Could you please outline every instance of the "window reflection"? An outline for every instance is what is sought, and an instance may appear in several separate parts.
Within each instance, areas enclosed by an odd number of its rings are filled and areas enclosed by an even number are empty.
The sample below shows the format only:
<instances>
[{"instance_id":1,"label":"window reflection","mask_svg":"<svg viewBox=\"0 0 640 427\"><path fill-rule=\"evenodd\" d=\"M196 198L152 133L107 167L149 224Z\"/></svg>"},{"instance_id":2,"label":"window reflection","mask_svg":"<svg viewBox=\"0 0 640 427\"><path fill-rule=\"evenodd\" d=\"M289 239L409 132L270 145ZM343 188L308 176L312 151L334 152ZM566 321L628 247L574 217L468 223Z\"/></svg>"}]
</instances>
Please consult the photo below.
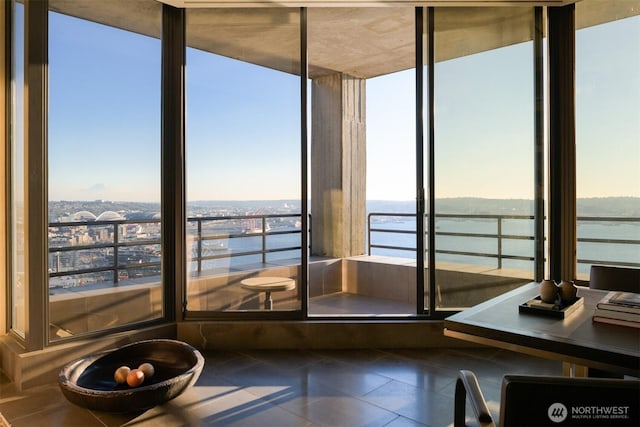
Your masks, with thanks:
<instances>
[{"instance_id":1,"label":"window reflection","mask_svg":"<svg viewBox=\"0 0 640 427\"><path fill-rule=\"evenodd\" d=\"M24 337L26 316L25 307L25 293L27 289L25 274L25 171L24 144L24 7L23 3L13 2L13 22L11 70L11 88L12 108L10 112L11 116L11 255L11 286L12 308L11 327L14 332Z\"/></svg>"},{"instance_id":2,"label":"window reflection","mask_svg":"<svg viewBox=\"0 0 640 427\"><path fill-rule=\"evenodd\" d=\"M594 8L592 2L576 3L576 23L579 29L576 33L576 119L577 193L578 279L588 279L590 265L596 264L640 266L640 180L640 15L640 1L634 0L600 1L601 8ZM605 17L608 22L593 26L595 17L599 23Z\"/></svg>"},{"instance_id":3,"label":"window reflection","mask_svg":"<svg viewBox=\"0 0 640 427\"><path fill-rule=\"evenodd\" d=\"M457 309L471 306L533 279L533 162L534 122L532 33L533 8L440 8L435 10L435 205L436 309Z\"/></svg>"},{"instance_id":4,"label":"window reflection","mask_svg":"<svg viewBox=\"0 0 640 427\"><path fill-rule=\"evenodd\" d=\"M187 14L187 244L187 307L189 311L287 311L300 309L300 275L302 231L301 204L300 92L299 61L300 18L297 9L188 9ZM291 279L296 287L277 286L278 280L266 282L262 288L250 286L251 280L266 277ZM266 304L270 297L273 304Z\"/></svg>"},{"instance_id":5,"label":"window reflection","mask_svg":"<svg viewBox=\"0 0 640 427\"><path fill-rule=\"evenodd\" d=\"M160 240L160 40L55 12L49 12L49 115L48 120L49 312L50 335L53 340L163 317Z\"/></svg>"}]
</instances>

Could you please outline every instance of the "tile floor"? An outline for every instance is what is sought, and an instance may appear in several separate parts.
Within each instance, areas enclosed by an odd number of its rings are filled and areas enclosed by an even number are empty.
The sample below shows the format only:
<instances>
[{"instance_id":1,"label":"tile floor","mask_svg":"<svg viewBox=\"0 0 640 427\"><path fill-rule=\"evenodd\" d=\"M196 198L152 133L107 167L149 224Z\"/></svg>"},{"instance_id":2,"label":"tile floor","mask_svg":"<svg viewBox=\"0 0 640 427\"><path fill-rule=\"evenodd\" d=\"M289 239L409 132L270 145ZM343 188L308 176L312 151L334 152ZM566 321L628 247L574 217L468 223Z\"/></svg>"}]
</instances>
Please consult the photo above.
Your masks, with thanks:
<instances>
[{"instance_id":1,"label":"tile floor","mask_svg":"<svg viewBox=\"0 0 640 427\"><path fill-rule=\"evenodd\" d=\"M34 387L18 394L6 378L0 382L0 411L13 427L58 426L242 426L278 427L297 426L363 427L450 426L453 421L453 401L455 380L459 369L469 369L477 374L483 392L493 412L497 410L499 398L499 384L504 373L517 373L561 375L561 363L525 356L501 349L467 349L300 351L267 351L207 352L205 367L197 383L177 398L143 413L111 414L90 411L71 404L63 396L56 384Z\"/></svg>"}]
</instances>

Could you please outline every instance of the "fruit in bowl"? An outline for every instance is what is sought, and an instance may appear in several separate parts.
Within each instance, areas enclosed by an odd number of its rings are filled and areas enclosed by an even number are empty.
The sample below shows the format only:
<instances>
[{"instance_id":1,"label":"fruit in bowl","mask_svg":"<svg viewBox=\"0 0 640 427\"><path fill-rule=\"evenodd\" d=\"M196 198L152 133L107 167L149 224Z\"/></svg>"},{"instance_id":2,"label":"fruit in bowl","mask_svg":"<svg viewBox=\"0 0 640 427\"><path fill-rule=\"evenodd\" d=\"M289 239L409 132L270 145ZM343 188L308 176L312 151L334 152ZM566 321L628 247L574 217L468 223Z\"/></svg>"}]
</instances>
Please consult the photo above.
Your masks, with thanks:
<instances>
[{"instance_id":1,"label":"fruit in bowl","mask_svg":"<svg viewBox=\"0 0 640 427\"><path fill-rule=\"evenodd\" d=\"M57 381L64 395L70 402L88 409L110 412L123 413L142 411L175 398L196 382L204 366L204 359L200 352L188 344L179 341L167 339L152 339L126 345L115 350L86 356L71 362L62 368ZM153 369L149 369L144 363L149 363ZM130 365L139 367L134 369L129 369Z\"/></svg>"}]
</instances>

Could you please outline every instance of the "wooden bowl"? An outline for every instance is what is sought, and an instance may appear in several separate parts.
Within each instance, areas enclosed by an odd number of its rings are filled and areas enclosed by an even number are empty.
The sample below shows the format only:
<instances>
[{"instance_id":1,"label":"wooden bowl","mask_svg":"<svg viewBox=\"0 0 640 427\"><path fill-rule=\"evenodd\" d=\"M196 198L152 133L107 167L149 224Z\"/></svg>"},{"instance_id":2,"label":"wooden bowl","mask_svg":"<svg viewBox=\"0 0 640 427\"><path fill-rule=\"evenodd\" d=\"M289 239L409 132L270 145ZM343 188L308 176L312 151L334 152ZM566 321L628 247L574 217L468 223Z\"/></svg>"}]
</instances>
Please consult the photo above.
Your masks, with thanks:
<instances>
[{"instance_id":1,"label":"wooden bowl","mask_svg":"<svg viewBox=\"0 0 640 427\"><path fill-rule=\"evenodd\" d=\"M143 411L175 398L196 382L204 366L204 359L198 350L187 344L179 341L166 339L154 339L129 344L112 351L90 355L72 362L63 367L59 375L58 382L63 393L69 401L84 408L101 411L122 413ZM114 373L117 368L124 365L133 369L146 362L151 363L155 369L155 374L137 387L130 387L126 384L117 384L114 378Z\"/></svg>"}]
</instances>

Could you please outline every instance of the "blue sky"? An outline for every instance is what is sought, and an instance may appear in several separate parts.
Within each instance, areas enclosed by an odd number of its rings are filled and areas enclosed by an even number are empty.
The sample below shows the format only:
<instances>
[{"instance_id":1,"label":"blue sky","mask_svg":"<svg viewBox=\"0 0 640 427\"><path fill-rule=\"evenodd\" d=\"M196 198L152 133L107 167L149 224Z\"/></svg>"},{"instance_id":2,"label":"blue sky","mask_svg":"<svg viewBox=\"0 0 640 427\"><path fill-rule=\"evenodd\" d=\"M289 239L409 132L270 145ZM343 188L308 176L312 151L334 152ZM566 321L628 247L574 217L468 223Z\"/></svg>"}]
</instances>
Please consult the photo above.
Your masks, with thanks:
<instances>
[{"instance_id":1,"label":"blue sky","mask_svg":"<svg viewBox=\"0 0 640 427\"><path fill-rule=\"evenodd\" d=\"M160 199L160 41L55 14L50 14L49 200L90 200L94 199L156 201ZM187 63L188 171L188 199L298 199L300 194L299 83L295 76L190 50ZM530 43L436 65L436 159L437 197L475 196L502 198L532 198L532 149L531 62ZM579 31L577 35L577 117L578 197L640 196L640 18L636 17L612 24ZM410 200L415 197L413 70L370 80L367 84L368 199ZM626 34L623 45L619 41L619 34Z\"/></svg>"}]
</instances>

